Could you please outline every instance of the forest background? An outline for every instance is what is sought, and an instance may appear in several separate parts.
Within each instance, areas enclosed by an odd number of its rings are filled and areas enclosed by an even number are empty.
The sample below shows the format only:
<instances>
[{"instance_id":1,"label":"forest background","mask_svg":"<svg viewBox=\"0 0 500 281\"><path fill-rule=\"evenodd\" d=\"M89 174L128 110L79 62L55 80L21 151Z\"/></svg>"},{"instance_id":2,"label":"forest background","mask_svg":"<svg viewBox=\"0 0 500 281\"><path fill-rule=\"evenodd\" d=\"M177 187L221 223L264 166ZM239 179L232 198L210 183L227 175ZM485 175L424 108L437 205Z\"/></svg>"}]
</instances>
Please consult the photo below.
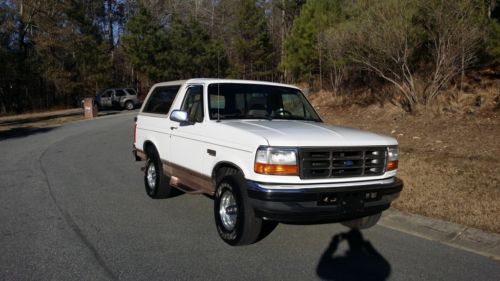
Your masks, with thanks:
<instances>
[{"instance_id":1,"label":"forest background","mask_svg":"<svg viewBox=\"0 0 500 281\"><path fill-rule=\"evenodd\" d=\"M500 13L496 0L460 0L452 1L430 0L190 0L67 0L3 0L0 4L0 115L76 106L81 97L92 96L108 87L134 87L144 94L154 82L200 77L240 78L300 84L308 92L327 92L329 97L342 97L354 102L367 96L374 101L390 101L408 112L415 112L432 104L452 102L459 97L456 93L439 98L451 88L464 92L464 81L471 70L497 68L500 58Z\"/></svg>"}]
</instances>

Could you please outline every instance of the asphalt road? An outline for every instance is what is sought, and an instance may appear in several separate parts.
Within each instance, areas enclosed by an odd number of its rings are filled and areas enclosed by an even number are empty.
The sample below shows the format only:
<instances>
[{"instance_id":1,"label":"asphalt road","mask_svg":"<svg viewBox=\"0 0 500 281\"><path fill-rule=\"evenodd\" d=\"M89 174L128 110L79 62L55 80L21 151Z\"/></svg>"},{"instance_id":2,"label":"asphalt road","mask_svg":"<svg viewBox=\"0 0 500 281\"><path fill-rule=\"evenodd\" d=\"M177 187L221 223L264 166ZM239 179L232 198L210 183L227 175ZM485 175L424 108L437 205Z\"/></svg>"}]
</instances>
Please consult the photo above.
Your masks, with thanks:
<instances>
[{"instance_id":1,"label":"asphalt road","mask_svg":"<svg viewBox=\"0 0 500 281\"><path fill-rule=\"evenodd\" d=\"M182 195L171 199L153 200L145 195L140 162L134 162L131 152L133 129L133 112L88 121L69 123L61 127L30 132L21 136L4 137L0 144L0 280L263 280L500 280L500 262L468 252L379 226L359 233L352 232L338 224L308 225L280 225L266 238L254 245L234 248L223 243L218 237L213 220L211 199L201 195Z\"/></svg>"}]
</instances>

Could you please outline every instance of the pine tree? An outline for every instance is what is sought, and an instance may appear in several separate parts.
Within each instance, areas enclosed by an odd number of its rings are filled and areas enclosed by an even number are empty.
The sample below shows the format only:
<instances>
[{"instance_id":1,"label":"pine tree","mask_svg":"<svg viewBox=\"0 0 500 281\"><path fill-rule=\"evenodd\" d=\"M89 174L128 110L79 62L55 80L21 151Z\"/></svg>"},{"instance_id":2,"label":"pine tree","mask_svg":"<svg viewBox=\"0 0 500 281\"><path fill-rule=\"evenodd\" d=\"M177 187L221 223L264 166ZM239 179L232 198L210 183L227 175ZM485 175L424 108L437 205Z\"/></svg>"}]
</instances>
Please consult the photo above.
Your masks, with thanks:
<instances>
[{"instance_id":1,"label":"pine tree","mask_svg":"<svg viewBox=\"0 0 500 281\"><path fill-rule=\"evenodd\" d=\"M44 84L55 88L54 100L59 104L72 105L79 97L93 95L98 90L112 84L110 73L112 69L108 55L102 48L103 44L98 22L94 21L91 16L94 11L88 2L76 1L62 2L53 0L39 7L40 11L31 19L36 27L29 35L29 44L24 43L24 48L32 48L36 55L30 55L31 65L39 66L40 75L45 80ZM33 103L33 107L38 107L39 102Z\"/></svg>"},{"instance_id":2,"label":"pine tree","mask_svg":"<svg viewBox=\"0 0 500 281\"><path fill-rule=\"evenodd\" d=\"M321 40L322 32L342 18L341 0L309 0L303 5L299 16L295 19L291 33L285 42L286 54L284 61L282 62L284 67L290 69L295 79L312 83L313 78L322 72L322 64L326 56L322 53Z\"/></svg>"},{"instance_id":3,"label":"pine tree","mask_svg":"<svg viewBox=\"0 0 500 281\"><path fill-rule=\"evenodd\" d=\"M234 51L234 55L232 59L232 65L231 76L238 78L251 79L272 79L271 75L274 67L272 63L272 54L273 50L266 22L264 10L256 5L255 0L240 0L237 12L237 16L235 26Z\"/></svg>"},{"instance_id":4,"label":"pine tree","mask_svg":"<svg viewBox=\"0 0 500 281\"><path fill-rule=\"evenodd\" d=\"M491 58L493 62L498 63L500 63L500 21L499 21L495 19L491 19L490 24L488 42L487 48L488 54Z\"/></svg>"},{"instance_id":5,"label":"pine tree","mask_svg":"<svg viewBox=\"0 0 500 281\"><path fill-rule=\"evenodd\" d=\"M172 64L171 71L174 79L185 79L195 77L210 77L223 76L227 65L226 58L221 43L216 41L210 37L207 31L203 29L199 22L195 18L191 18L185 22L174 16L171 27L168 34L172 49L168 53Z\"/></svg>"},{"instance_id":6,"label":"pine tree","mask_svg":"<svg viewBox=\"0 0 500 281\"><path fill-rule=\"evenodd\" d=\"M137 13L128 20L126 33L122 37L125 53L130 62L141 72L147 75L150 80L157 81L169 75L164 72L168 69L168 55L164 54L170 47L170 43L166 35L166 32L155 18L151 14L140 0Z\"/></svg>"},{"instance_id":7,"label":"pine tree","mask_svg":"<svg viewBox=\"0 0 500 281\"><path fill-rule=\"evenodd\" d=\"M77 31L75 33L76 40L75 43L75 60L76 68L75 70L78 74L79 87L83 89L87 89L87 95L91 94L108 87L113 86L113 68L112 59L108 51L109 47L108 43L103 40L103 36L86 11L85 6L80 2L72 2L67 12L68 16L73 22Z\"/></svg>"}]
</instances>

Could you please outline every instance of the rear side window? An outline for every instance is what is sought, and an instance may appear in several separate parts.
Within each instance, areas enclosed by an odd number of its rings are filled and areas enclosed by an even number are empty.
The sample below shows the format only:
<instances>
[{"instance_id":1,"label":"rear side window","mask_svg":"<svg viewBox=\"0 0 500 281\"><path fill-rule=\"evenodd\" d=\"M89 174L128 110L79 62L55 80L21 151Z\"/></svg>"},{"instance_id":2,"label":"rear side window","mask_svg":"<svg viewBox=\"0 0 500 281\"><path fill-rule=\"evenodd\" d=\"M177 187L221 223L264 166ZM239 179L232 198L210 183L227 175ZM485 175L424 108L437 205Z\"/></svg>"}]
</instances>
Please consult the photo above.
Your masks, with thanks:
<instances>
[{"instance_id":1,"label":"rear side window","mask_svg":"<svg viewBox=\"0 0 500 281\"><path fill-rule=\"evenodd\" d=\"M159 87L155 88L142 112L146 113L163 114L167 115L180 87L180 84L175 86L171 86Z\"/></svg>"},{"instance_id":2,"label":"rear side window","mask_svg":"<svg viewBox=\"0 0 500 281\"><path fill-rule=\"evenodd\" d=\"M136 91L134 89L128 88L126 89L125 89L129 95L136 95Z\"/></svg>"},{"instance_id":3,"label":"rear side window","mask_svg":"<svg viewBox=\"0 0 500 281\"><path fill-rule=\"evenodd\" d=\"M123 90L119 89L115 91L115 96L120 97L125 96L126 94Z\"/></svg>"}]
</instances>

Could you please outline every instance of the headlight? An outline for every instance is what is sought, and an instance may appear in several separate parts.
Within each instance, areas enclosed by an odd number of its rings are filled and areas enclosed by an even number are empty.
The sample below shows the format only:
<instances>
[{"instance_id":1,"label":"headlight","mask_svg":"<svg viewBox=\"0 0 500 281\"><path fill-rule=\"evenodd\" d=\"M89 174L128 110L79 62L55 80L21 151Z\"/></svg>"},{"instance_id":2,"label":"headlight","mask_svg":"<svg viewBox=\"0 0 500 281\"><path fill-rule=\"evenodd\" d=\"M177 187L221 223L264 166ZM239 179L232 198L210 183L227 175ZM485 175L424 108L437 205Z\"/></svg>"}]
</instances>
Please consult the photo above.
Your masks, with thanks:
<instances>
[{"instance_id":1,"label":"headlight","mask_svg":"<svg viewBox=\"0 0 500 281\"><path fill-rule=\"evenodd\" d=\"M398 147L396 146L390 146L392 147L388 147L387 162L386 169L387 171L396 170L398 167Z\"/></svg>"},{"instance_id":2,"label":"headlight","mask_svg":"<svg viewBox=\"0 0 500 281\"><path fill-rule=\"evenodd\" d=\"M263 147L259 147L256 153L254 171L261 174L280 175L298 175L297 154L297 149L293 148L283 148Z\"/></svg>"}]
</instances>

